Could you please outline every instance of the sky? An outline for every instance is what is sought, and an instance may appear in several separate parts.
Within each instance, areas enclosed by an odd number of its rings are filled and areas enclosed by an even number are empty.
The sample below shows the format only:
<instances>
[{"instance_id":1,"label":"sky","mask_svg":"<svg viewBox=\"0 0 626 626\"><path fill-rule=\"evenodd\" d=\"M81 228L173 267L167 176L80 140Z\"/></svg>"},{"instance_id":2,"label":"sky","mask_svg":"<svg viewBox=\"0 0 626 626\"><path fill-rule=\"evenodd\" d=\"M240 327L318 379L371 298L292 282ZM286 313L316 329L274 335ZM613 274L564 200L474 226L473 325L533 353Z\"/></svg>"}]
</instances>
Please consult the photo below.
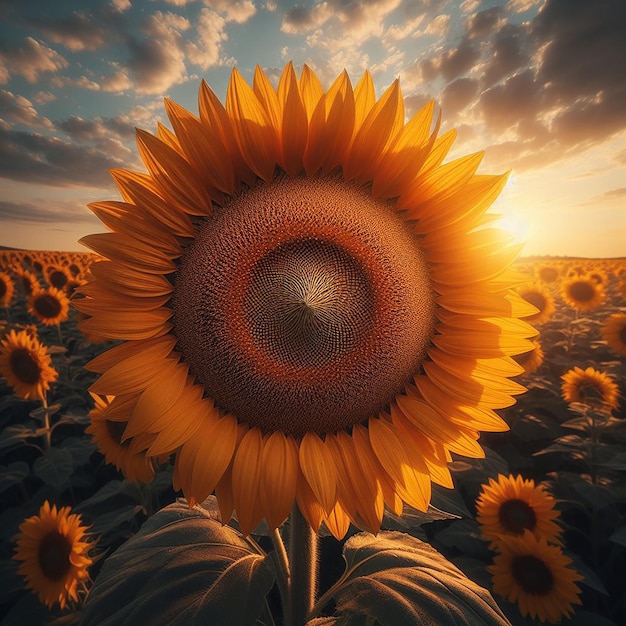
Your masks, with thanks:
<instances>
[{"instance_id":1,"label":"sky","mask_svg":"<svg viewBox=\"0 0 626 626\"><path fill-rule=\"evenodd\" d=\"M105 230L85 205L90 202L121 199L107 170L121 168L144 171L134 140L135 127L155 132L158 121L169 127L162 98L169 97L197 115L197 93L203 77L224 102L228 78L235 65L249 82L258 63L274 82L289 59L299 73L306 62L326 87L346 68L354 86L367 68L371 72L379 95L399 77L408 117L433 97L442 110L442 130L457 128L458 137L448 159L484 149L486 154L478 173L512 172L508 184L494 206L503 226L525 241L524 255L577 256L599 258L626 256L626 0L337 0L289 2L269 0L0 0L0 245L25 249L85 250L77 241L84 235Z\"/></svg>"}]
</instances>

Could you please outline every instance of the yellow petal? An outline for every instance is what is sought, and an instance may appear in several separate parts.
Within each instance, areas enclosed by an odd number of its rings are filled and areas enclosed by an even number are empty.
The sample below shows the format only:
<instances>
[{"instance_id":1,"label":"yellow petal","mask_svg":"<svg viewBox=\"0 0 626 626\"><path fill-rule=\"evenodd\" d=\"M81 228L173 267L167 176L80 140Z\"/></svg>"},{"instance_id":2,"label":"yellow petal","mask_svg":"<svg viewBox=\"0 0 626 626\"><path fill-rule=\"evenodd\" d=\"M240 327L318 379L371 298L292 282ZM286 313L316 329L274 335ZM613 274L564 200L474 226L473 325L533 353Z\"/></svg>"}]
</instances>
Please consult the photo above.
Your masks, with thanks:
<instances>
[{"instance_id":1,"label":"yellow petal","mask_svg":"<svg viewBox=\"0 0 626 626\"><path fill-rule=\"evenodd\" d=\"M257 428L251 428L244 436L236 452L233 465L232 480L233 498L238 520L244 535L249 535L263 518L257 514L258 507L256 502L259 497L259 484L264 443L261 431Z\"/></svg>"},{"instance_id":2,"label":"yellow petal","mask_svg":"<svg viewBox=\"0 0 626 626\"><path fill-rule=\"evenodd\" d=\"M327 515L334 507L336 500L336 471L332 454L317 434L309 432L301 439L299 450L299 459L302 472L323 509Z\"/></svg>"},{"instance_id":3,"label":"yellow petal","mask_svg":"<svg viewBox=\"0 0 626 626\"><path fill-rule=\"evenodd\" d=\"M278 148L276 130L268 118L264 108L253 91L247 84L235 67L232 72L227 92L227 102L226 107L233 126L233 131L242 156L252 171L268 183L272 179L278 155Z\"/></svg>"},{"instance_id":4,"label":"yellow petal","mask_svg":"<svg viewBox=\"0 0 626 626\"><path fill-rule=\"evenodd\" d=\"M422 511L427 510L431 495L431 485L429 473L424 463L398 435L397 430L386 420L377 418L369 420L368 427L371 445L379 461L394 481L402 499L412 506Z\"/></svg>"},{"instance_id":5,"label":"yellow petal","mask_svg":"<svg viewBox=\"0 0 626 626\"><path fill-rule=\"evenodd\" d=\"M295 500L298 474L299 470L297 445L293 438L286 436L281 431L274 431L265 441L262 457L260 487L260 497L269 527L273 530L281 525L291 511Z\"/></svg>"},{"instance_id":6,"label":"yellow petal","mask_svg":"<svg viewBox=\"0 0 626 626\"><path fill-rule=\"evenodd\" d=\"M290 62L285 68L279 84L278 94L281 105L282 117L281 125L282 165L290 176L295 176L302 168L304 150L307 142L308 122L306 110L300 94L297 78Z\"/></svg>"}]
</instances>

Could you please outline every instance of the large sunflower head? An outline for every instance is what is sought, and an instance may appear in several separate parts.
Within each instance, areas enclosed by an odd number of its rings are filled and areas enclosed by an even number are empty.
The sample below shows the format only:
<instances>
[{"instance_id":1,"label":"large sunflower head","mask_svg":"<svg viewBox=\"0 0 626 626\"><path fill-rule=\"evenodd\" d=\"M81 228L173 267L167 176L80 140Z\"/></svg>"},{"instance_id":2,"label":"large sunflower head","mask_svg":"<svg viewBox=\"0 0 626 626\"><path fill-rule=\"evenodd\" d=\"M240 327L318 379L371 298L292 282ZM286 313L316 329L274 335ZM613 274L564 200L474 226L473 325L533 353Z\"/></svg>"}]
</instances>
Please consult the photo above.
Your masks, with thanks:
<instances>
[{"instance_id":1,"label":"large sunflower head","mask_svg":"<svg viewBox=\"0 0 626 626\"><path fill-rule=\"evenodd\" d=\"M605 300L605 291L603 285L596 282L587 275L568 279L562 284L562 295L565 302L577 311L586 312L594 309L602 305Z\"/></svg>"},{"instance_id":2,"label":"large sunflower head","mask_svg":"<svg viewBox=\"0 0 626 626\"><path fill-rule=\"evenodd\" d=\"M517 291L524 299L537 309L537 312L525 318L529 322L536 325L542 324L549 320L555 310L554 298L550 292L540 283L537 282L533 283L527 283L518 287Z\"/></svg>"},{"instance_id":3,"label":"large sunflower head","mask_svg":"<svg viewBox=\"0 0 626 626\"><path fill-rule=\"evenodd\" d=\"M14 285L10 275L5 272L0 271L0 306L5 308L9 306L13 297L14 291Z\"/></svg>"},{"instance_id":4,"label":"large sunflower head","mask_svg":"<svg viewBox=\"0 0 626 626\"><path fill-rule=\"evenodd\" d=\"M556 500L540 485L535 485L534 480L512 475L506 476L499 474L496 481L491 477L488 484L484 485L476 502L477 512L477 520L481 528L482 535L494 545L501 536L520 536L527 530L537 537L545 538L549 541L559 543L560 527L554 521L560 515L554 508Z\"/></svg>"},{"instance_id":5,"label":"large sunflower head","mask_svg":"<svg viewBox=\"0 0 626 626\"><path fill-rule=\"evenodd\" d=\"M573 605L582 604L579 597L581 590L576 583L584 578L571 566L572 560L564 555L560 546L550 545L545 538L537 538L527 529L522 536L503 538L498 545L499 554L494 557L494 564L486 568L492 573L493 589L495 593L517 604L523 617L529 615L533 619L538 619L542 622L557 623L564 617L571 617L574 611Z\"/></svg>"},{"instance_id":6,"label":"large sunflower head","mask_svg":"<svg viewBox=\"0 0 626 626\"><path fill-rule=\"evenodd\" d=\"M18 332L12 329L0 342L0 374L14 390L17 396L27 399L44 399L51 383L57 380L58 373L52 366L51 358L45 346L39 342L37 338L25 330Z\"/></svg>"},{"instance_id":7,"label":"large sunflower head","mask_svg":"<svg viewBox=\"0 0 626 626\"><path fill-rule=\"evenodd\" d=\"M49 326L56 325L67 320L69 313L69 300L63 291L54 287L47 289L40 289L31 294L28 300L28 311L42 323Z\"/></svg>"},{"instance_id":8,"label":"large sunflower head","mask_svg":"<svg viewBox=\"0 0 626 626\"><path fill-rule=\"evenodd\" d=\"M589 366L585 370L576 366L561 377L562 381L561 391L563 399L568 403L582 403L591 406L599 404L606 405L611 408L617 408L619 401L619 387L608 374L599 371Z\"/></svg>"},{"instance_id":9,"label":"large sunflower head","mask_svg":"<svg viewBox=\"0 0 626 626\"><path fill-rule=\"evenodd\" d=\"M17 571L25 578L27 588L35 592L42 603L51 609L57 602L62 610L69 601L78 601L80 588L84 588L89 576L88 569L92 562L89 552L94 545L86 536L88 528L82 525L80 515L72 514L70 507L58 508L46 501L40 509L39 514L26 519L19 527L20 532L17 538L14 559L22 562Z\"/></svg>"},{"instance_id":10,"label":"large sunflower head","mask_svg":"<svg viewBox=\"0 0 626 626\"><path fill-rule=\"evenodd\" d=\"M123 437L127 422L114 419L117 415L110 410L114 400L112 396L102 397L95 394L91 394L95 404L89 415L91 422L85 432L91 435L94 442L105 457L106 462L114 465L129 480L133 482L150 482L154 476L154 471L151 460L142 452L133 452L130 448L131 440Z\"/></svg>"},{"instance_id":11,"label":"large sunflower head","mask_svg":"<svg viewBox=\"0 0 626 626\"><path fill-rule=\"evenodd\" d=\"M397 81L377 100L369 72L354 87L344 71L326 92L306 65L299 79L288 63L275 90L260 67L255 72L252 87L233 69L224 107L204 81L199 92L199 118L167 99L166 108L173 131L160 125L156 136L138 130L138 147L148 172L112 171L124 200L90 205L111 232L87 236L81 241L106 259L91 265L93 276L75 307L92 317L82 323L83 330L125 342L96 358L89 366L101 375L91 391L134 400L124 435L149 456L175 452L175 484L193 504L215 491L226 522L234 509L246 534L265 516L271 528L280 525L296 502L315 530L323 520L336 536L344 536L350 521L376 533L386 505L399 512L403 501L423 510L429 505L431 480L452 486L447 464L451 452L480 457L479 431L507 429L493 409L509 406L523 389L509 379L522 371L510 356L529 349L534 330L519 318L535 311L509 289L515 276L508 269L521 250L506 233L487 227L485 214L507 177L476 174L482 153L442 163L454 139L453 131L437 137L439 122L431 102L405 123L403 98Z\"/></svg>"},{"instance_id":12,"label":"large sunflower head","mask_svg":"<svg viewBox=\"0 0 626 626\"><path fill-rule=\"evenodd\" d=\"M626 356L626 313L614 313L606 319L601 329L602 335L604 339L612 350L621 356Z\"/></svg>"}]
</instances>

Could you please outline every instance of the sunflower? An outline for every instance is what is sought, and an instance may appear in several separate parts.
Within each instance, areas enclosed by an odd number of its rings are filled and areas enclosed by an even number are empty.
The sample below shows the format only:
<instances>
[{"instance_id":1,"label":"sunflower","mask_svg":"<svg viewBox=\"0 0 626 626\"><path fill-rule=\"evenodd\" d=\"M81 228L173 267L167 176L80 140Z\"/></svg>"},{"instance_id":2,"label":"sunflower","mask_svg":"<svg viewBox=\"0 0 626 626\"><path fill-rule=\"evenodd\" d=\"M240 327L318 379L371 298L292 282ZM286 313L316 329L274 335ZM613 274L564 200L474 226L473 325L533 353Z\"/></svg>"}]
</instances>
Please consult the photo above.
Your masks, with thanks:
<instances>
[{"instance_id":1,"label":"sunflower","mask_svg":"<svg viewBox=\"0 0 626 626\"><path fill-rule=\"evenodd\" d=\"M28 301L28 311L45 325L52 326L67 320L69 312L69 300L64 292L59 289L51 286L49 289L38 290L31 295Z\"/></svg>"},{"instance_id":2,"label":"sunflower","mask_svg":"<svg viewBox=\"0 0 626 626\"><path fill-rule=\"evenodd\" d=\"M529 530L525 530L523 536L503 538L498 545L500 553L494 557L494 564L486 568L491 572L494 592L512 602L516 602L523 617L530 615L532 619L557 623L563 616L570 617L573 613L573 605L582 603L579 597L581 591L576 582L584 579L577 571L570 567L572 560L565 555L559 546L551 545L543 538L537 538Z\"/></svg>"},{"instance_id":3,"label":"sunflower","mask_svg":"<svg viewBox=\"0 0 626 626\"><path fill-rule=\"evenodd\" d=\"M8 308L11 302L14 292L14 285L10 275L4 272L0 272L0 307Z\"/></svg>"},{"instance_id":4,"label":"sunflower","mask_svg":"<svg viewBox=\"0 0 626 626\"><path fill-rule=\"evenodd\" d=\"M57 380L58 374L51 364L51 359L45 346L41 343L27 331L18 332L11 330L0 343L0 374L14 390L17 396L27 399L44 399L51 383Z\"/></svg>"},{"instance_id":5,"label":"sunflower","mask_svg":"<svg viewBox=\"0 0 626 626\"><path fill-rule=\"evenodd\" d=\"M138 149L149 173L112 170L124 200L89 205L111 232L86 236L80 241L106 259L91 265L93 277L74 306L89 315L82 330L124 342L92 360L89 367L100 375L91 392L136 399L125 433L137 451L151 436L146 455L175 454L174 484L194 505L215 490L225 522L235 509L244 533L250 533L263 518L276 529L296 503L314 530L324 521L334 535L342 538L350 522L377 533L385 504L400 514L403 501L425 511L433 482L453 486L447 466L453 452L478 457L484 454L477 442L480 430L507 430L494 409L509 406L524 388L509 379L522 371L511 356L529 349L536 330L518 318L535 310L509 289L521 278L509 268L521 249L506 232L486 227L491 218L484 214L506 182L506 176L475 175L482 152L441 164L454 141L454 131L439 137L432 101L405 124L403 96L396 80L378 100L368 71L354 89L345 70L325 93L315 74L306 65L299 80L289 62L275 89L258 66L251 88L235 68L230 77L225 108L204 81L200 88L198 118L170 100L164 101L173 131L159 125L156 136L137 130Z\"/></svg>"},{"instance_id":6,"label":"sunflower","mask_svg":"<svg viewBox=\"0 0 626 626\"><path fill-rule=\"evenodd\" d=\"M529 303L537 309L537 312L523 319L533 324L538 325L542 324L549 320L555 310L554 299L548 290L539 283L528 283L517 288L516 291Z\"/></svg>"},{"instance_id":7,"label":"sunflower","mask_svg":"<svg viewBox=\"0 0 626 626\"><path fill-rule=\"evenodd\" d=\"M114 465L129 480L133 482L150 482L154 476L154 471L151 461L142 453L133 453L129 448L131 441L123 437L127 422L109 419L108 410L114 400L112 396L102 397L91 393L95 405L89 415L91 422L85 432L91 435L94 442L105 457L106 462Z\"/></svg>"},{"instance_id":8,"label":"sunflower","mask_svg":"<svg viewBox=\"0 0 626 626\"><path fill-rule=\"evenodd\" d=\"M626 356L626 313L615 313L606 319L601 329L602 336L610 348L618 354L622 356Z\"/></svg>"},{"instance_id":9,"label":"sunflower","mask_svg":"<svg viewBox=\"0 0 626 626\"><path fill-rule=\"evenodd\" d=\"M619 387L610 376L591 367L584 369L576 366L561 377L563 381L561 389L563 399L568 403L578 402L592 406L597 403L604 404L611 408L617 408L619 401Z\"/></svg>"},{"instance_id":10,"label":"sunflower","mask_svg":"<svg viewBox=\"0 0 626 626\"><path fill-rule=\"evenodd\" d=\"M537 339L533 339L533 348L529 351L523 354L514 357L515 361L524 368L524 374L527 375L534 373L540 368L544 360L544 353L542 349L540 341Z\"/></svg>"},{"instance_id":11,"label":"sunflower","mask_svg":"<svg viewBox=\"0 0 626 626\"><path fill-rule=\"evenodd\" d=\"M586 276L581 276L564 281L562 288L562 296L566 303L578 311L590 311L602 305L605 300L605 291L603 285Z\"/></svg>"},{"instance_id":12,"label":"sunflower","mask_svg":"<svg viewBox=\"0 0 626 626\"><path fill-rule=\"evenodd\" d=\"M540 485L536 485L533 479L523 479L521 475L507 477L501 474L496 479L490 478L488 485L484 485L476 502L477 512L477 520L484 538L492 542L492 548L500 537L521 536L527 529L538 538L544 538L553 543L560 543L559 536L562 530L554 521L560 514L554 509L555 499Z\"/></svg>"},{"instance_id":13,"label":"sunflower","mask_svg":"<svg viewBox=\"0 0 626 626\"><path fill-rule=\"evenodd\" d=\"M64 267L57 265L51 265L46 268L46 279L50 286L63 291L72 278L70 271Z\"/></svg>"},{"instance_id":14,"label":"sunflower","mask_svg":"<svg viewBox=\"0 0 626 626\"><path fill-rule=\"evenodd\" d=\"M85 537L88 528L82 525L80 515L70 513L71 507L58 508L46 501L40 509L39 514L26 519L19 527L20 533L17 538L16 552L12 558L22 562L17 571L26 579L26 587L37 593L41 602L51 609L57 601L63 610L67 602L78 600L78 587L85 584L89 578L88 569L92 562L88 554L94 545Z\"/></svg>"},{"instance_id":15,"label":"sunflower","mask_svg":"<svg viewBox=\"0 0 626 626\"><path fill-rule=\"evenodd\" d=\"M550 284L558 281L560 273L558 268L552 265L541 265L537 270L537 276L541 282Z\"/></svg>"},{"instance_id":16,"label":"sunflower","mask_svg":"<svg viewBox=\"0 0 626 626\"><path fill-rule=\"evenodd\" d=\"M28 297L40 289L39 281L35 274L29 270L19 267L16 272L17 274L17 283L23 293Z\"/></svg>"}]
</instances>

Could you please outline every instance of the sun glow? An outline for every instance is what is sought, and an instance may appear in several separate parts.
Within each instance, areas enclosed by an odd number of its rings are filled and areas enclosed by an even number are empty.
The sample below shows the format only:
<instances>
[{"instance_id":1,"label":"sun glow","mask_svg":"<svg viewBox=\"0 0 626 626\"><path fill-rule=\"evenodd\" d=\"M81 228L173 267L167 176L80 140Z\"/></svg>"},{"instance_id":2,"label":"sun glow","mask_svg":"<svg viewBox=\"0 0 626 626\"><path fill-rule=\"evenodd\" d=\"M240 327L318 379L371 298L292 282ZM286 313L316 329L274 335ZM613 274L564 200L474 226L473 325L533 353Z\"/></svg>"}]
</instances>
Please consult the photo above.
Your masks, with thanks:
<instances>
[{"instance_id":1,"label":"sun glow","mask_svg":"<svg viewBox=\"0 0 626 626\"><path fill-rule=\"evenodd\" d=\"M516 243L525 243L529 240L531 231L531 223L525 218L516 214L507 214L500 217L496 225L501 229L506 231L514 237Z\"/></svg>"}]
</instances>

